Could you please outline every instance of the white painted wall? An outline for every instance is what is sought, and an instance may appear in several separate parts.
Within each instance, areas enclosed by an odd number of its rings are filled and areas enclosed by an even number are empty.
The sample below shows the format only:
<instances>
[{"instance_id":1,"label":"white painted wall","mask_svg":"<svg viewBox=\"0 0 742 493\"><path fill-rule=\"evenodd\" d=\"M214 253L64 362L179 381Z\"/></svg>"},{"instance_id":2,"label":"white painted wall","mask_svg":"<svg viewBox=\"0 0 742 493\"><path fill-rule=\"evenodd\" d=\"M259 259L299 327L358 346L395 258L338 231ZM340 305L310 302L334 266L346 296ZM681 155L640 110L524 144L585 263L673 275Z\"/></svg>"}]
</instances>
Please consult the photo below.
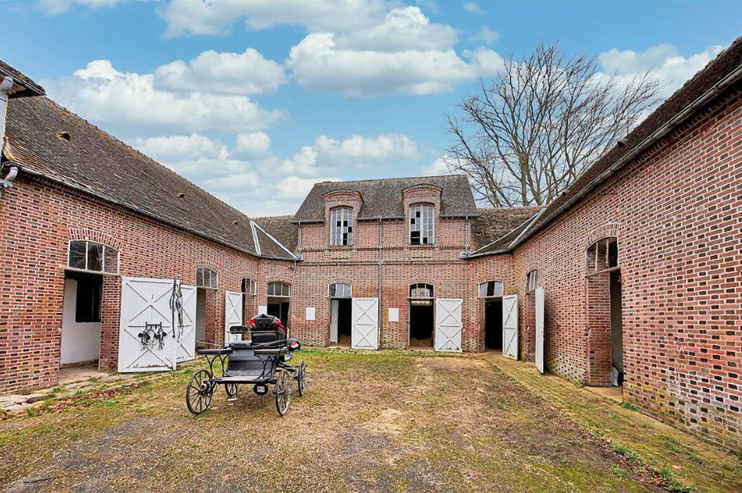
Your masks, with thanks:
<instances>
[{"instance_id":1,"label":"white painted wall","mask_svg":"<svg viewBox=\"0 0 742 493\"><path fill-rule=\"evenodd\" d=\"M75 316L77 289L77 280L71 279L65 279L65 286L61 346L61 364L65 364L95 360L99 360L100 334L100 322L86 323L76 323Z\"/></svg>"}]
</instances>

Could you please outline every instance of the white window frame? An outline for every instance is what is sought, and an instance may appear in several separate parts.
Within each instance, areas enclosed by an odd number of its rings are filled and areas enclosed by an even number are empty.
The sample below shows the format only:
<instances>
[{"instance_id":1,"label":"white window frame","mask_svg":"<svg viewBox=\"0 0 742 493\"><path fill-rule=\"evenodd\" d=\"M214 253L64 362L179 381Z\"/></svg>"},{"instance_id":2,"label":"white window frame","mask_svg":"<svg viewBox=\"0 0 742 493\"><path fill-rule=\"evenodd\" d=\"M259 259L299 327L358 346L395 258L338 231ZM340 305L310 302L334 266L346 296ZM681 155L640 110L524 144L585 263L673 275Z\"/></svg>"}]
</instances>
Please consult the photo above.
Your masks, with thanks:
<instances>
[{"instance_id":1,"label":"white window frame","mask_svg":"<svg viewBox=\"0 0 742 493\"><path fill-rule=\"evenodd\" d=\"M352 298L352 285L348 283L337 282L330 284L328 288L329 292L329 298L340 298L347 299ZM336 287L341 286L347 287L347 296L338 295L338 291ZM333 295L332 290L333 286L335 286L335 292ZM341 294L345 294L345 290L344 288Z\"/></svg>"},{"instance_id":2,"label":"white window frame","mask_svg":"<svg viewBox=\"0 0 742 493\"><path fill-rule=\"evenodd\" d=\"M491 280L480 283L478 289L478 294L479 298L498 298L504 296L504 285L503 281L499 280ZM493 288L493 294L489 295L487 294L490 283L494 283ZM499 284L499 292L497 287Z\"/></svg>"},{"instance_id":3,"label":"white window frame","mask_svg":"<svg viewBox=\"0 0 742 493\"><path fill-rule=\"evenodd\" d=\"M538 287L538 269L532 269L527 273L526 278L526 292L530 292L535 291Z\"/></svg>"},{"instance_id":4,"label":"white window frame","mask_svg":"<svg viewBox=\"0 0 742 493\"><path fill-rule=\"evenodd\" d=\"M290 284L282 281L274 281L268 283L267 288L267 296L269 297L290 298L291 286ZM275 286L279 286L286 287L286 294L283 294L283 287L280 294L275 294ZM273 294L270 293L271 287L274 287Z\"/></svg>"},{"instance_id":5,"label":"white window frame","mask_svg":"<svg viewBox=\"0 0 742 493\"><path fill-rule=\"evenodd\" d=\"M435 289L434 285L426 283L414 283L409 286L408 294L408 298L411 305L419 305L432 306L435 299ZM430 288L430 296L413 296L413 290L417 288L421 288L425 289Z\"/></svg>"},{"instance_id":6,"label":"white window frame","mask_svg":"<svg viewBox=\"0 0 742 493\"><path fill-rule=\"evenodd\" d=\"M247 291L242 291L244 295L245 294L251 296L256 296L257 292L257 283L254 278L248 277L244 277L242 278L243 284L246 280L248 284L248 288Z\"/></svg>"},{"instance_id":7,"label":"white window frame","mask_svg":"<svg viewBox=\"0 0 742 493\"><path fill-rule=\"evenodd\" d=\"M120 251L103 243L87 240L68 240L67 261L67 268L71 270L88 272L106 275L118 275L120 271ZM70 265L70 256L72 243L85 243L85 268L74 267ZM91 244L95 245L99 245L102 247L101 270L93 270L88 268L89 249ZM110 250L116 252L116 264L115 271L106 271L106 250Z\"/></svg>"},{"instance_id":8,"label":"white window frame","mask_svg":"<svg viewBox=\"0 0 742 493\"><path fill-rule=\"evenodd\" d=\"M354 239L354 210L350 207L341 206L331 209L330 214L330 246L352 246ZM342 222L347 220L348 224L347 226L337 226L338 220ZM343 234L347 234L347 243L343 243Z\"/></svg>"},{"instance_id":9,"label":"white window frame","mask_svg":"<svg viewBox=\"0 0 742 493\"><path fill-rule=\"evenodd\" d=\"M195 284L197 288L209 289L218 290L218 272L214 269L207 267L198 267L196 270L196 282ZM202 282L204 279L203 273L209 272L214 274L214 286L208 285L204 285L203 281L200 285L198 282L198 277L199 271L202 271ZM211 274L208 278L211 279Z\"/></svg>"},{"instance_id":10,"label":"white window frame","mask_svg":"<svg viewBox=\"0 0 742 493\"><path fill-rule=\"evenodd\" d=\"M408 241L410 245L417 246L426 246L435 244L435 207L433 204L425 203L412 204L409 208L408 227ZM431 224L430 231L430 235L427 242L423 242L425 230L425 211L430 210L430 218ZM419 243L412 243L412 232L419 232L420 234ZM420 211L420 223L416 222L413 229L412 220L418 210Z\"/></svg>"},{"instance_id":11,"label":"white window frame","mask_svg":"<svg viewBox=\"0 0 742 493\"><path fill-rule=\"evenodd\" d=\"M591 276L619 269L620 267L620 258L618 246L618 238L614 236L607 236L592 243L586 250L586 266L587 276ZM604 245L605 267L598 269L598 262L600 254L600 247L602 243ZM610 249L611 245L615 245L616 251L616 265L610 266ZM593 261L593 268L590 267L591 257Z\"/></svg>"}]
</instances>

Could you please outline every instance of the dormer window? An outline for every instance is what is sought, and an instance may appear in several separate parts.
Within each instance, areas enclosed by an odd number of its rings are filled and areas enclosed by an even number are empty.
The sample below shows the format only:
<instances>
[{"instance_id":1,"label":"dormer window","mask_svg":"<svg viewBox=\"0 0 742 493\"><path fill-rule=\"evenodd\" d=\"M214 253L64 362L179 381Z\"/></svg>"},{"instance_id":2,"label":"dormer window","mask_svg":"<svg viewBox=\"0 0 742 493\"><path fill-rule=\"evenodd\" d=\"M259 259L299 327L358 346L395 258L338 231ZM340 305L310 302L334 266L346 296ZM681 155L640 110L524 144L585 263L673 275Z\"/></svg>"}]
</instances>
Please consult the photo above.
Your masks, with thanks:
<instances>
[{"instance_id":1,"label":"dormer window","mask_svg":"<svg viewBox=\"0 0 742 493\"><path fill-rule=\"evenodd\" d=\"M410 245L426 245L434 243L434 206L427 204L418 204L410 206L409 222L410 220Z\"/></svg>"},{"instance_id":2,"label":"dormer window","mask_svg":"<svg viewBox=\"0 0 742 493\"><path fill-rule=\"evenodd\" d=\"M353 244L353 209L349 207L339 207L331 210L330 237L330 242L331 246L349 246Z\"/></svg>"}]
</instances>

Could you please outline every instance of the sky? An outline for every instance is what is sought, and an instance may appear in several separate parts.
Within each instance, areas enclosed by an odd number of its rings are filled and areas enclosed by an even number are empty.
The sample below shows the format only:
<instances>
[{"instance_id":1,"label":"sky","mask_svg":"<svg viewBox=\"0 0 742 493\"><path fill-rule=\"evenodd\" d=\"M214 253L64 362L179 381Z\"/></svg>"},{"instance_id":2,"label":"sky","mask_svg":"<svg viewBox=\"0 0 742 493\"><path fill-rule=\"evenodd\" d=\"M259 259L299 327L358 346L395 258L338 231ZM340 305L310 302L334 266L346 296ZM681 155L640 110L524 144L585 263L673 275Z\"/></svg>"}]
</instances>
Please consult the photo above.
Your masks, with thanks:
<instances>
[{"instance_id":1,"label":"sky","mask_svg":"<svg viewBox=\"0 0 742 493\"><path fill-rule=\"evenodd\" d=\"M314 182L443 174L451 137L447 132L446 115L457 115L457 104L502 70L503 57L528 55L540 41L557 42L569 54L585 53L596 58L601 72L628 77L650 69L666 83L662 96L667 97L742 33L742 0L604 0L395 1L365 0L0 0L0 58L43 85L50 98L168 167L250 216L293 214Z\"/></svg>"}]
</instances>

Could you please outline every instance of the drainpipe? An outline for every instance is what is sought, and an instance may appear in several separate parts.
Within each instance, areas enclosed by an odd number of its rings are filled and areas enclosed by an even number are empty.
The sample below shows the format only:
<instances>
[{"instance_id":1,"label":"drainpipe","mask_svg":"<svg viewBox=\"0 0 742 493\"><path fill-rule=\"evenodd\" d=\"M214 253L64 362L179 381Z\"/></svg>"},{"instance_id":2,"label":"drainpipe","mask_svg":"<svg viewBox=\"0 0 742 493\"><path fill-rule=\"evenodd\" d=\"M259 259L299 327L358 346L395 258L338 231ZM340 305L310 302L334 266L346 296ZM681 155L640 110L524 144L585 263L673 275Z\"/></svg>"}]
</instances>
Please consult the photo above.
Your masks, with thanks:
<instances>
[{"instance_id":1,"label":"drainpipe","mask_svg":"<svg viewBox=\"0 0 742 493\"><path fill-rule=\"evenodd\" d=\"M7 76L2 79L0 83L0 162L2 159L2 153L5 141L5 132L8 102L10 92L13 87L13 79ZM11 166L8 174L5 179L0 180L0 199L3 190L10 187L13 181L16 177L18 173L18 168L14 166Z\"/></svg>"},{"instance_id":2,"label":"drainpipe","mask_svg":"<svg viewBox=\"0 0 742 493\"><path fill-rule=\"evenodd\" d=\"M383 223L381 218L379 218L378 252L377 278L378 300L378 323L379 325L377 333L377 349L380 345L382 315L382 274L383 252Z\"/></svg>"}]
</instances>

